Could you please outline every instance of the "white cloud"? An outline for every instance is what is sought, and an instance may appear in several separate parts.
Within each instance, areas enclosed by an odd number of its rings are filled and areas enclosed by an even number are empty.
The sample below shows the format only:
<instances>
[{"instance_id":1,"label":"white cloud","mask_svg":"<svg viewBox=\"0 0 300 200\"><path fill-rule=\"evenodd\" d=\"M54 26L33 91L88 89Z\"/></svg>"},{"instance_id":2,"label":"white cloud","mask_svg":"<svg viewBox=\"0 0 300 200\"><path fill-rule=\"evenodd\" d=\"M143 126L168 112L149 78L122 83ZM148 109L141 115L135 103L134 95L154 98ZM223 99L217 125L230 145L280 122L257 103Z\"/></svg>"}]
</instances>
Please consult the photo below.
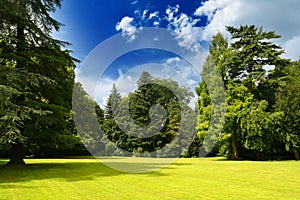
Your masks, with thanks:
<instances>
[{"instance_id":1,"label":"white cloud","mask_svg":"<svg viewBox=\"0 0 300 200\"><path fill-rule=\"evenodd\" d=\"M151 21L153 21L153 25L154 27L158 27L160 24L161 19L159 15L159 11L155 11L155 12L150 13L148 19L146 20Z\"/></svg>"},{"instance_id":2,"label":"white cloud","mask_svg":"<svg viewBox=\"0 0 300 200\"><path fill-rule=\"evenodd\" d=\"M180 62L182 60L178 57L170 57L172 58L168 58L166 61L166 65L167 63L168 65Z\"/></svg>"},{"instance_id":3,"label":"white cloud","mask_svg":"<svg viewBox=\"0 0 300 200\"><path fill-rule=\"evenodd\" d=\"M199 73L193 66L183 59L182 59L178 57L170 57L164 61L164 65L177 72L181 78L179 79L184 81L186 83L188 84L186 86L193 88L199 83L200 79ZM176 81L178 81L177 79Z\"/></svg>"},{"instance_id":4,"label":"white cloud","mask_svg":"<svg viewBox=\"0 0 300 200\"><path fill-rule=\"evenodd\" d=\"M209 22L207 26L205 26L203 31L201 34L201 40L210 40L212 36L218 32L220 32L225 35L229 37L229 33L226 30L225 26L230 25L238 25L240 24L234 22L238 19L237 13L241 12L245 10L243 6L236 0L228 1L219 0L215 0L210 3L211 1L206 2L200 7L196 10L194 14L197 16L205 15L208 16Z\"/></svg>"},{"instance_id":5,"label":"white cloud","mask_svg":"<svg viewBox=\"0 0 300 200\"><path fill-rule=\"evenodd\" d=\"M300 34L300 11L300 4L298 0L290 0L284 2L280 0L238 0L210 0L202 4L195 12L195 16L201 16L205 15L209 18L208 24L204 29L201 38L203 40L210 40L211 36L219 32L220 32L229 38L229 33L226 33L225 26L238 26L248 24L253 24L259 27L262 26L265 31L273 31L282 36L282 38L274 41L283 46L287 46L287 55L293 56L294 58L299 56L300 52L295 50L294 42L300 42L297 38Z\"/></svg>"},{"instance_id":6,"label":"white cloud","mask_svg":"<svg viewBox=\"0 0 300 200\"><path fill-rule=\"evenodd\" d=\"M149 14L149 19L156 18L160 17L159 16L159 12L157 11L153 12Z\"/></svg>"},{"instance_id":7,"label":"white cloud","mask_svg":"<svg viewBox=\"0 0 300 200\"><path fill-rule=\"evenodd\" d=\"M79 71L77 71L76 75L76 82L80 82L85 90L94 100L98 102L101 107L104 108L108 97L110 94L114 83L122 96L128 96L128 94L136 89L137 85L136 83L140 76L143 71L148 71L152 75L161 79L168 78L178 82L182 86L187 87L190 91L194 92L194 96L196 96L194 89L197 84L200 80L199 72L197 71L187 62L185 60L178 57L171 57L167 59L162 60L160 64L156 63L151 63L138 66L130 70L125 73L120 69L118 71L118 77L114 78L106 76L100 78L97 76L89 75L85 75Z\"/></svg>"},{"instance_id":8,"label":"white cloud","mask_svg":"<svg viewBox=\"0 0 300 200\"><path fill-rule=\"evenodd\" d=\"M158 21L154 21L153 24L153 26L157 27L157 25L158 27L160 23Z\"/></svg>"},{"instance_id":9,"label":"white cloud","mask_svg":"<svg viewBox=\"0 0 300 200\"><path fill-rule=\"evenodd\" d=\"M116 83L116 80L114 80L108 77L102 78L100 84L98 84L98 80L94 77L90 76L86 76L80 75L80 72L78 72L76 78L76 82L80 82L82 84L83 88L88 94L90 97L94 98L94 100L98 102L103 109L104 107L104 106L112 88L113 84Z\"/></svg>"},{"instance_id":10,"label":"white cloud","mask_svg":"<svg viewBox=\"0 0 300 200\"><path fill-rule=\"evenodd\" d=\"M118 69L118 73L119 77L122 77L124 75L121 69Z\"/></svg>"},{"instance_id":11,"label":"white cloud","mask_svg":"<svg viewBox=\"0 0 300 200\"><path fill-rule=\"evenodd\" d=\"M129 4L134 5L138 3L138 0L136 0L132 2Z\"/></svg>"},{"instance_id":12,"label":"white cloud","mask_svg":"<svg viewBox=\"0 0 300 200\"><path fill-rule=\"evenodd\" d=\"M149 10L147 9L146 8L143 12L142 16L142 20L144 20L145 19L147 14Z\"/></svg>"},{"instance_id":13,"label":"white cloud","mask_svg":"<svg viewBox=\"0 0 300 200\"><path fill-rule=\"evenodd\" d=\"M119 75L116 79L109 77L102 77L99 81L96 77L80 75L80 71L76 77L76 82L80 82L82 84L83 88L88 94L92 98L99 103L100 107L104 108L108 97L109 97L112 88L114 84L122 96L126 96L136 88L136 81L137 81L140 74L123 74L121 70L118 70Z\"/></svg>"},{"instance_id":14,"label":"white cloud","mask_svg":"<svg viewBox=\"0 0 300 200\"><path fill-rule=\"evenodd\" d=\"M141 13L142 12L138 9L134 11L134 15L135 15L139 17L140 17Z\"/></svg>"},{"instance_id":15,"label":"white cloud","mask_svg":"<svg viewBox=\"0 0 300 200\"><path fill-rule=\"evenodd\" d=\"M177 14L179 10L179 5L174 6L176 7L171 7L169 6L166 10L167 17L168 21L174 20L173 19L175 14Z\"/></svg>"},{"instance_id":16,"label":"white cloud","mask_svg":"<svg viewBox=\"0 0 300 200\"><path fill-rule=\"evenodd\" d=\"M199 43L201 29L200 27L196 27L198 20L191 17L184 13L182 13L176 16L173 15L178 12L179 7L175 7L177 8L174 8L175 12L168 11L168 9L173 10L170 8L167 9L166 13L169 13L167 19L169 23L169 28L172 32L175 37L178 41L179 46L183 47L188 50L195 52L196 52L200 51L201 47Z\"/></svg>"},{"instance_id":17,"label":"white cloud","mask_svg":"<svg viewBox=\"0 0 300 200\"><path fill-rule=\"evenodd\" d=\"M122 96L124 97L129 95L129 93L133 92L136 88L136 81L137 81L139 77L133 75L127 74L124 75L119 77L117 81L116 82L116 86L121 95Z\"/></svg>"},{"instance_id":18,"label":"white cloud","mask_svg":"<svg viewBox=\"0 0 300 200\"><path fill-rule=\"evenodd\" d=\"M201 6L196 10L194 14L197 16L207 15L209 22L213 18L214 14L216 11L216 10L224 8L231 0L221 0L223 1L217 0L209 0L211 1L207 1L201 4L203 5Z\"/></svg>"},{"instance_id":19,"label":"white cloud","mask_svg":"<svg viewBox=\"0 0 300 200\"><path fill-rule=\"evenodd\" d=\"M129 81L133 81L133 80L132 76L128 75L130 76L127 76L127 78Z\"/></svg>"},{"instance_id":20,"label":"white cloud","mask_svg":"<svg viewBox=\"0 0 300 200\"><path fill-rule=\"evenodd\" d=\"M141 22L147 20L147 18L148 20L147 15L149 11L149 9L142 10L138 9L134 11L134 14L136 18L137 19Z\"/></svg>"},{"instance_id":21,"label":"white cloud","mask_svg":"<svg viewBox=\"0 0 300 200\"><path fill-rule=\"evenodd\" d=\"M180 86L187 88L187 89L193 93L193 96L190 101L189 106L193 108L195 107L195 104L197 100L197 95L195 89L195 88L201 80L199 73L195 68L183 59L182 59L178 57L172 57L167 59L166 59L164 63L165 67L163 72L161 73L168 74L173 74L171 78L173 80L178 82ZM174 70L176 73L176 75L174 75Z\"/></svg>"},{"instance_id":22,"label":"white cloud","mask_svg":"<svg viewBox=\"0 0 300 200\"><path fill-rule=\"evenodd\" d=\"M122 32L122 36L129 40L127 41L132 41L136 39L136 36L139 30L137 28L134 24L134 18L126 16L122 18L121 21L116 24L116 30Z\"/></svg>"}]
</instances>

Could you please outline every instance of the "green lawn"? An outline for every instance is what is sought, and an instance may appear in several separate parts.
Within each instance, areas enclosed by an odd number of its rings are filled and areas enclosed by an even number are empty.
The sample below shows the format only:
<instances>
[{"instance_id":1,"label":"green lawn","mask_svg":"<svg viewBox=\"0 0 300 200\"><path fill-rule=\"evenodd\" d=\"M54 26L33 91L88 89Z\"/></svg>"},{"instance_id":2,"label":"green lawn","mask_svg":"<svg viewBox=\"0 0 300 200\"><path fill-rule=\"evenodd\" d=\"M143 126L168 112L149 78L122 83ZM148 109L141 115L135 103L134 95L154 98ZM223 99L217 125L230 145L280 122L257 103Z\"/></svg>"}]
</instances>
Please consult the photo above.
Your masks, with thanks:
<instances>
[{"instance_id":1,"label":"green lawn","mask_svg":"<svg viewBox=\"0 0 300 200\"><path fill-rule=\"evenodd\" d=\"M45 199L159 199L300 199L300 162L292 161L269 161L263 162L241 161L229 161L219 158L209 158L201 159L193 158L191 159L180 159L171 165L150 173L138 174L133 174L121 172L110 168L93 159L27 159L28 166L22 167L8 167L4 165L7 160L0 159L0 199L28 199L32 200ZM144 165L151 168L152 162L144 162L148 159L136 158L128 159L120 158L113 161L116 162L127 162ZM154 164L159 166L159 161Z\"/></svg>"}]
</instances>

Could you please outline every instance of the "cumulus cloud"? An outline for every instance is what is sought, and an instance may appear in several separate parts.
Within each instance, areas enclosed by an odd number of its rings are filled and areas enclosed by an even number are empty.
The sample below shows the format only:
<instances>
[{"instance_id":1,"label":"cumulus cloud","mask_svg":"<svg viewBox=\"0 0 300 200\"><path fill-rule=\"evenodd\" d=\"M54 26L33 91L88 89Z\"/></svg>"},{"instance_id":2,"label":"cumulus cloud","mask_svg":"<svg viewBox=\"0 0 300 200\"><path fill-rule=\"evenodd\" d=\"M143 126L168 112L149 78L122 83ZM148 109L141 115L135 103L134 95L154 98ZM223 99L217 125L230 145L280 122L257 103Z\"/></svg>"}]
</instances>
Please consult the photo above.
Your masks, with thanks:
<instances>
[{"instance_id":1,"label":"cumulus cloud","mask_svg":"<svg viewBox=\"0 0 300 200\"><path fill-rule=\"evenodd\" d=\"M117 31L122 31L122 35L130 41L136 39L137 34L141 28L137 28L137 24L140 27L145 26L150 24L157 28L160 25L162 20L166 21L169 29L177 40L178 41L178 45L184 48L189 51L196 52L200 51L201 47L199 41L202 29L196 25L200 19L195 19L190 16L184 13L179 13L179 5L173 6L175 7L168 6L165 12L166 16L162 17L159 16L159 11L155 11L150 13L148 17L149 9L141 10L135 10L134 12L135 18L127 16L123 18L120 22L117 23L116 28ZM137 23L134 22L137 21Z\"/></svg>"},{"instance_id":2,"label":"cumulus cloud","mask_svg":"<svg viewBox=\"0 0 300 200\"><path fill-rule=\"evenodd\" d=\"M168 65L180 62L182 60L178 57L170 57L172 58L168 58L166 61L166 65L167 63Z\"/></svg>"},{"instance_id":3,"label":"cumulus cloud","mask_svg":"<svg viewBox=\"0 0 300 200\"><path fill-rule=\"evenodd\" d=\"M229 4L230 1L233 1L231 0L221 0L223 1L217 0L211 0L203 3L201 4L203 5L198 8L197 8L194 14L197 16L207 15L209 22L213 17L214 15L217 10L222 9Z\"/></svg>"},{"instance_id":4,"label":"cumulus cloud","mask_svg":"<svg viewBox=\"0 0 300 200\"><path fill-rule=\"evenodd\" d=\"M167 7L164 14L160 15L159 11L151 11L148 9L135 11L135 15L136 19L126 16L117 24L116 29L121 32L130 41L134 40L138 31L137 23L139 27L151 25L155 27L160 26L162 21L165 21L177 40L179 45L191 51L198 51L200 47L200 43L204 41L210 41L212 36L218 32L222 33L225 37L230 38L230 34L226 30L226 26L238 26L248 24L253 24L259 27L262 26L267 31L274 31L283 37L274 41L286 49L285 56L289 56L294 59L298 58L300 54L297 50L300 34L300 19L300 4L298 0L290 0L286 2L279 0L250 0L209 0L204 2L197 8L192 16L179 12L180 7L179 5ZM208 17L206 26L202 27L197 26L199 19L204 16Z\"/></svg>"},{"instance_id":5,"label":"cumulus cloud","mask_svg":"<svg viewBox=\"0 0 300 200\"><path fill-rule=\"evenodd\" d=\"M121 69L118 69L118 77L103 76L100 80L98 76L91 76L80 73L80 69L77 73L76 82L81 82L84 89L94 100L98 102L101 107L104 108L108 97L114 84L122 96L128 96L128 94L134 91L137 87L136 83L140 76L143 71L149 72L152 76L157 77L162 79L169 78L173 80L178 82L182 86L187 88L191 91L194 92L194 96L196 96L194 89L200 80L199 72L194 69L188 62L183 59L179 57L172 57L161 60L161 63L151 63L138 66L124 73ZM193 99L191 105L193 108L195 98Z\"/></svg>"},{"instance_id":6,"label":"cumulus cloud","mask_svg":"<svg viewBox=\"0 0 300 200\"><path fill-rule=\"evenodd\" d=\"M134 24L134 18L126 16L122 18L121 21L116 24L116 30L122 32L122 36L126 38L129 41L133 41L138 36L136 36L139 30L137 28Z\"/></svg>"},{"instance_id":7,"label":"cumulus cloud","mask_svg":"<svg viewBox=\"0 0 300 200\"><path fill-rule=\"evenodd\" d=\"M167 13L169 13L167 19L169 23L169 28L172 32L175 37L178 41L178 44L182 47L191 51L196 52L200 51L201 48L199 43L201 28L196 26L198 19L194 19L186 14L184 13L174 16L178 11L178 7L168 8L166 12Z\"/></svg>"},{"instance_id":8,"label":"cumulus cloud","mask_svg":"<svg viewBox=\"0 0 300 200\"><path fill-rule=\"evenodd\" d=\"M177 14L179 10L179 5L177 5L174 7L169 6L166 10L167 18L168 22L169 21L173 20L175 14Z\"/></svg>"},{"instance_id":9,"label":"cumulus cloud","mask_svg":"<svg viewBox=\"0 0 300 200\"><path fill-rule=\"evenodd\" d=\"M150 13L148 18L147 20L151 22L152 22L152 23L154 27L158 27L160 25L161 19L159 15L159 11L155 11L155 12Z\"/></svg>"},{"instance_id":10,"label":"cumulus cloud","mask_svg":"<svg viewBox=\"0 0 300 200\"><path fill-rule=\"evenodd\" d=\"M263 1L259 0L254 0L250 1L246 0L211 0L205 2L198 8L196 10L194 14L196 17L203 16L208 16L208 24L205 26L201 36L201 40L210 40L211 36L218 32L220 32L228 37L230 35L225 31L225 26L239 26L242 24L253 24L257 26L262 26L267 31L274 31L283 37L275 41L283 47L287 47L287 55L297 57L294 45L299 40L296 38L300 37L300 20L298 20L300 17L300 4L298 0L292 0L284 2L280 0L267 0Z\"/></svg>"}]
</instances>

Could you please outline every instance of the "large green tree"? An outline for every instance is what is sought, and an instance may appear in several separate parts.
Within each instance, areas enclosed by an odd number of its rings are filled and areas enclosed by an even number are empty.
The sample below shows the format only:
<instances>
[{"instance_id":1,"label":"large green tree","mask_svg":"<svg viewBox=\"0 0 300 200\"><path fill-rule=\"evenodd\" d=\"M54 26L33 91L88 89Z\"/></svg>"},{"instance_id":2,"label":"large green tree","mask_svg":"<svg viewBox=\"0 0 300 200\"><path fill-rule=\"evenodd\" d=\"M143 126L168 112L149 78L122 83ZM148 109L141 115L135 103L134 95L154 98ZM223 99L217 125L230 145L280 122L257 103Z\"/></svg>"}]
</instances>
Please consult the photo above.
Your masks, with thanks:
<instances>
[{"instance_id":1,"label":"large green tree","mask_svg":"<svg viewBox=\"0 0 300 200\"><path fill-rule=\"evenodd\" d=\"M137 153L152 152L160 149L173 140L179 130L181 117L181 107L184 102L180 102L180 99L187 102L190 97L189 92L179 86L175 81L167 80L161 80L157 78L153 78L148 72L143 72L137 83L138 87L134 92L129 95L129 114L135 124L130 129L130 134L133 135L132 139L132 143L133 148ZM166 157L170 152L164 152Z\"/></svg>"},{"instance_id":2,"label":"large green tree","mask_svg":"<svg viewBox=\"0 0 300 200\"><path fill-rule=\"evenodd\" d=\"M282 75L284 67L290 62L280 57L283 52L282 48L270 40L280 37L273 32L266 32L259 28L253 25L245 25L237 28L228 25L227 29L231 35L232 42L230 45L220 33L213 36L209 50L209 54L203 67L202 75L203 79L196 91L200 97L199 102L198 134L201 140L208 136L211 137L209 133L209 129L212 124L217 125L222 123L211 123L212 114L218 110L211 101L217 87L210 89L207 84L216 82L211 74L215 68L223 81L226 92L226 117L222 133L218 143L215 147L215 150L225 154L232 159L238 159L240 155L239 152L252 154L256 152L256 158L260 159L263 152L269 152L276 151L272 142L277 144L279 140L273 139L278 136L276 133L279 125L280 113L274 111L272 106L275 102L275 92L278 85L278 81ZM267 67L275 68L271 71L267 72ZM203 141L204 146L208 146L206 141Z\"/></svg>"},{"instance_id":3,"label":"large green tree","mask_svg":"<svg viewBox=\"0 0 300 200\"><path fill-rule=\"evenodd\" d=\"M284 70L285 75L280 81L280 86L276 94L276 102L275 106L275 110L282 113L282 117L280 121L281 123L279 130L281 139L285 145L285 149L290 152L294 153L296 160L299 160L300 142L300 61L298 61L293 63Z\"/></svg>"},{"instance_id":4,"label":"large green tree","mask_svg":"<svg viewBox=\"0 0 300 200\"><path fill-rule=\"evenodd\" d=\"M29 144L32 139L37 137L44 138L43 141L56 143L57 137L53 136L66 130L65 122L70 114L72 83L74 79L74 59L68 54L71 52L62 49L67 43L52 38L51 34L52 30L59 30L61 24L50 16L50 12L54 12L60 5L60 0L34 0L30 1L20 0L2 0L0 7L0 24L1 76L0 80L1 90L1 114L0 123L1 129L0 136L2 141L10 143L12 147L10 159L10 164L23 164L24 150L24 144Z\"/></svg>"},{"instance_id":5,"label":"large green tree","mask_svg":"<svg viewBox=\"0 0 300 200\"><path fill-rule=\"evenodd\" d=\"M180 156L183 152L187 150L188 145L188 139L192 139L196 124L193 120L189 120L193 114L195 120L195 114L192 110L187 108L192 94L186 89L179 86L177 82L167 79L160 79L152 77L148 72L143 72L137 82L137 89L126 97L121 97L114 85L106 104L104 121L102 125L105 135L106 151L112 155L130 155L135 154L139 156L152 156L173 157ZM184 123L180 120L186 120ZM186 149L182 148L184 145Z\"/></svg>"},{"instance_id":6,"label":"large green tree","mask_svg":"<svg viewBox=\"0 0 300 200\"><path fill-rule=\"evenodd\" d=\"M277 136L275 129L279 115L272 110L272 105L274 102L274 96L277 85L277 81L276 76L280 76L280 71L282 71L289 61L280 57L284 50L271 40L281 37L272 31L263 31L262 27L259 28L253 25L245 25L236 28L231 26L226 27L231 35L232 42L230 45L231 54L227 62L228 68L228 73L231 79L238 83L240 83L247 87L248 91L253 97L251 104L241 110L239 114L240 118L238 122L242 135L241 145L245 148L256 152L256 159L260 159L263 152L267 153L273 151L272 143ZM271 71L267 72L267 67L271 67L275 68Z\"/></svg>"}]
</instances>

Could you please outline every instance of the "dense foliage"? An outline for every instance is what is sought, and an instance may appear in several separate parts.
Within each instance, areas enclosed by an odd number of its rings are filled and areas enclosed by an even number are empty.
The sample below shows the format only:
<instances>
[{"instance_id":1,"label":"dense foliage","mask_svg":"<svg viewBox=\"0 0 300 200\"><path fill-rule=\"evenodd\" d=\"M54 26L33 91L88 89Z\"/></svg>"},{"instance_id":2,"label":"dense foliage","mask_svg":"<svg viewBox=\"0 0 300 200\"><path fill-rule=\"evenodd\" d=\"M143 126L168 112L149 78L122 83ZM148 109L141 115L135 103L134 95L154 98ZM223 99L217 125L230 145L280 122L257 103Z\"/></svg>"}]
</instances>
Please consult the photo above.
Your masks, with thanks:
<instances>
[{"instance_id":1,"label":"dense foliage","mask_svg":"<svg viewBox=\"0 0 300 200\"><path fill-rule=\"evenodd\" d=\"M104 131L104 137L102 141L106 143L105 150L109 155L132 155L143 156L174 157L182 155L187 150L188 144L187 140L193 137L192 133L195 133L195 122L188 122L183 120L190 119L183 115L193 115L192 110L187 107L192 94L186 89L181 87L174 81L166 79L160 79L152 77L148 72L143 72L137 83L137 89L126 97L121 97L116 87L114 86L108 99L106 105L102 127ZM181 124L185 124L181 131L179 131Z\"/></svg>"},{"instance_id":2,"label":"dense foliage","mask_svg":"<svg viewBox=\"0 0 300 200\"><path fill-rule=\"evenodd\" d=\"M206 69L216 68L223 80L226 93L226 117L222 133L214 150L213 154L218 154L225 155L232 159L247 158L259 160L272 157L290 157L289 152L294 153L296 159L299 159L299 104L299 82L300 78L299 73L299 62L295 62L279 57L283 52L282 48L270 40L280 37L273 32L265 32L260 28L246 25L238 28L232 27L226 27L232 36L230 45L220 33L213 36L209 55L203 69L202 76L206 76ZM209 137L208 130L212 108L214 105L211 101L211 94L207 87L206 79L204 78L197 88L197 92L199 96L199 104L198 133L199 138Z\"/></svg>"},{"instance_id":3,"label":"dense foliage","mask_svg":"<svg viewBox=\"0 0 300 200\"><path fill-rule=\"evenodd\" d=\"M90 99L79 83L74 85L76 59L72 58L68 50L63 50L68 43L54 39L51 35L52 30L59 30L61 24L50 16L60 5L61 0L2 0L0 6L0 156L9 155L11 164L23 164L24 155L42 157L87 154L84 144L92 154L167 157L185 156L186 157L197 156L202 153L209 153L213 155L224 155L232 159L246 158L260 160L266 158L278 157L299 159L300 143L300 61L293 62L280 56L285 51L274 42L280 36L272 32L267 32L255 26L226 27L231 36L230 42L219 33L213 36L209 50L209 54L202 69L203 78L196 90L198 96L198 113L188 107L193 94L173 80L153 78L148 72L143 72L137 83L137 89L123 98L114 85L104 108L100 107L94 100ZM77 137L74 119L85 122L84 126L76 126L78 132L84 133ZM77 113L72 111L72 99L73 108L77 108ZM221 101L226 99L226 105Z\"/></svg>"},{"instance_id":4,"label":"dense foliage","mask_svg":"<svg viewBox=\"0 0 300 200\"><path fill-rule=\"evenodd\" d=\"M1 93L0 108L0 139L2 143L11 144L10 161L11 164L22 164L26 149L30 151L26 154L42 155L57 149L66 149L67 143L72 146L75 143L80 144L80 140L75 138L69 126L72 120L70 117L71 111L72 89L74 82L74 61L77 61L69 55L70 52L62 49L67 43L51 38L51 31L54 29L58 31L61 24L51 17L49 13L54 11L60 4L60 0L49 0L45 1L37 0L30 1L18 0L2 0L0 7L0 89Z\"/></svg>"}]
</instances>

